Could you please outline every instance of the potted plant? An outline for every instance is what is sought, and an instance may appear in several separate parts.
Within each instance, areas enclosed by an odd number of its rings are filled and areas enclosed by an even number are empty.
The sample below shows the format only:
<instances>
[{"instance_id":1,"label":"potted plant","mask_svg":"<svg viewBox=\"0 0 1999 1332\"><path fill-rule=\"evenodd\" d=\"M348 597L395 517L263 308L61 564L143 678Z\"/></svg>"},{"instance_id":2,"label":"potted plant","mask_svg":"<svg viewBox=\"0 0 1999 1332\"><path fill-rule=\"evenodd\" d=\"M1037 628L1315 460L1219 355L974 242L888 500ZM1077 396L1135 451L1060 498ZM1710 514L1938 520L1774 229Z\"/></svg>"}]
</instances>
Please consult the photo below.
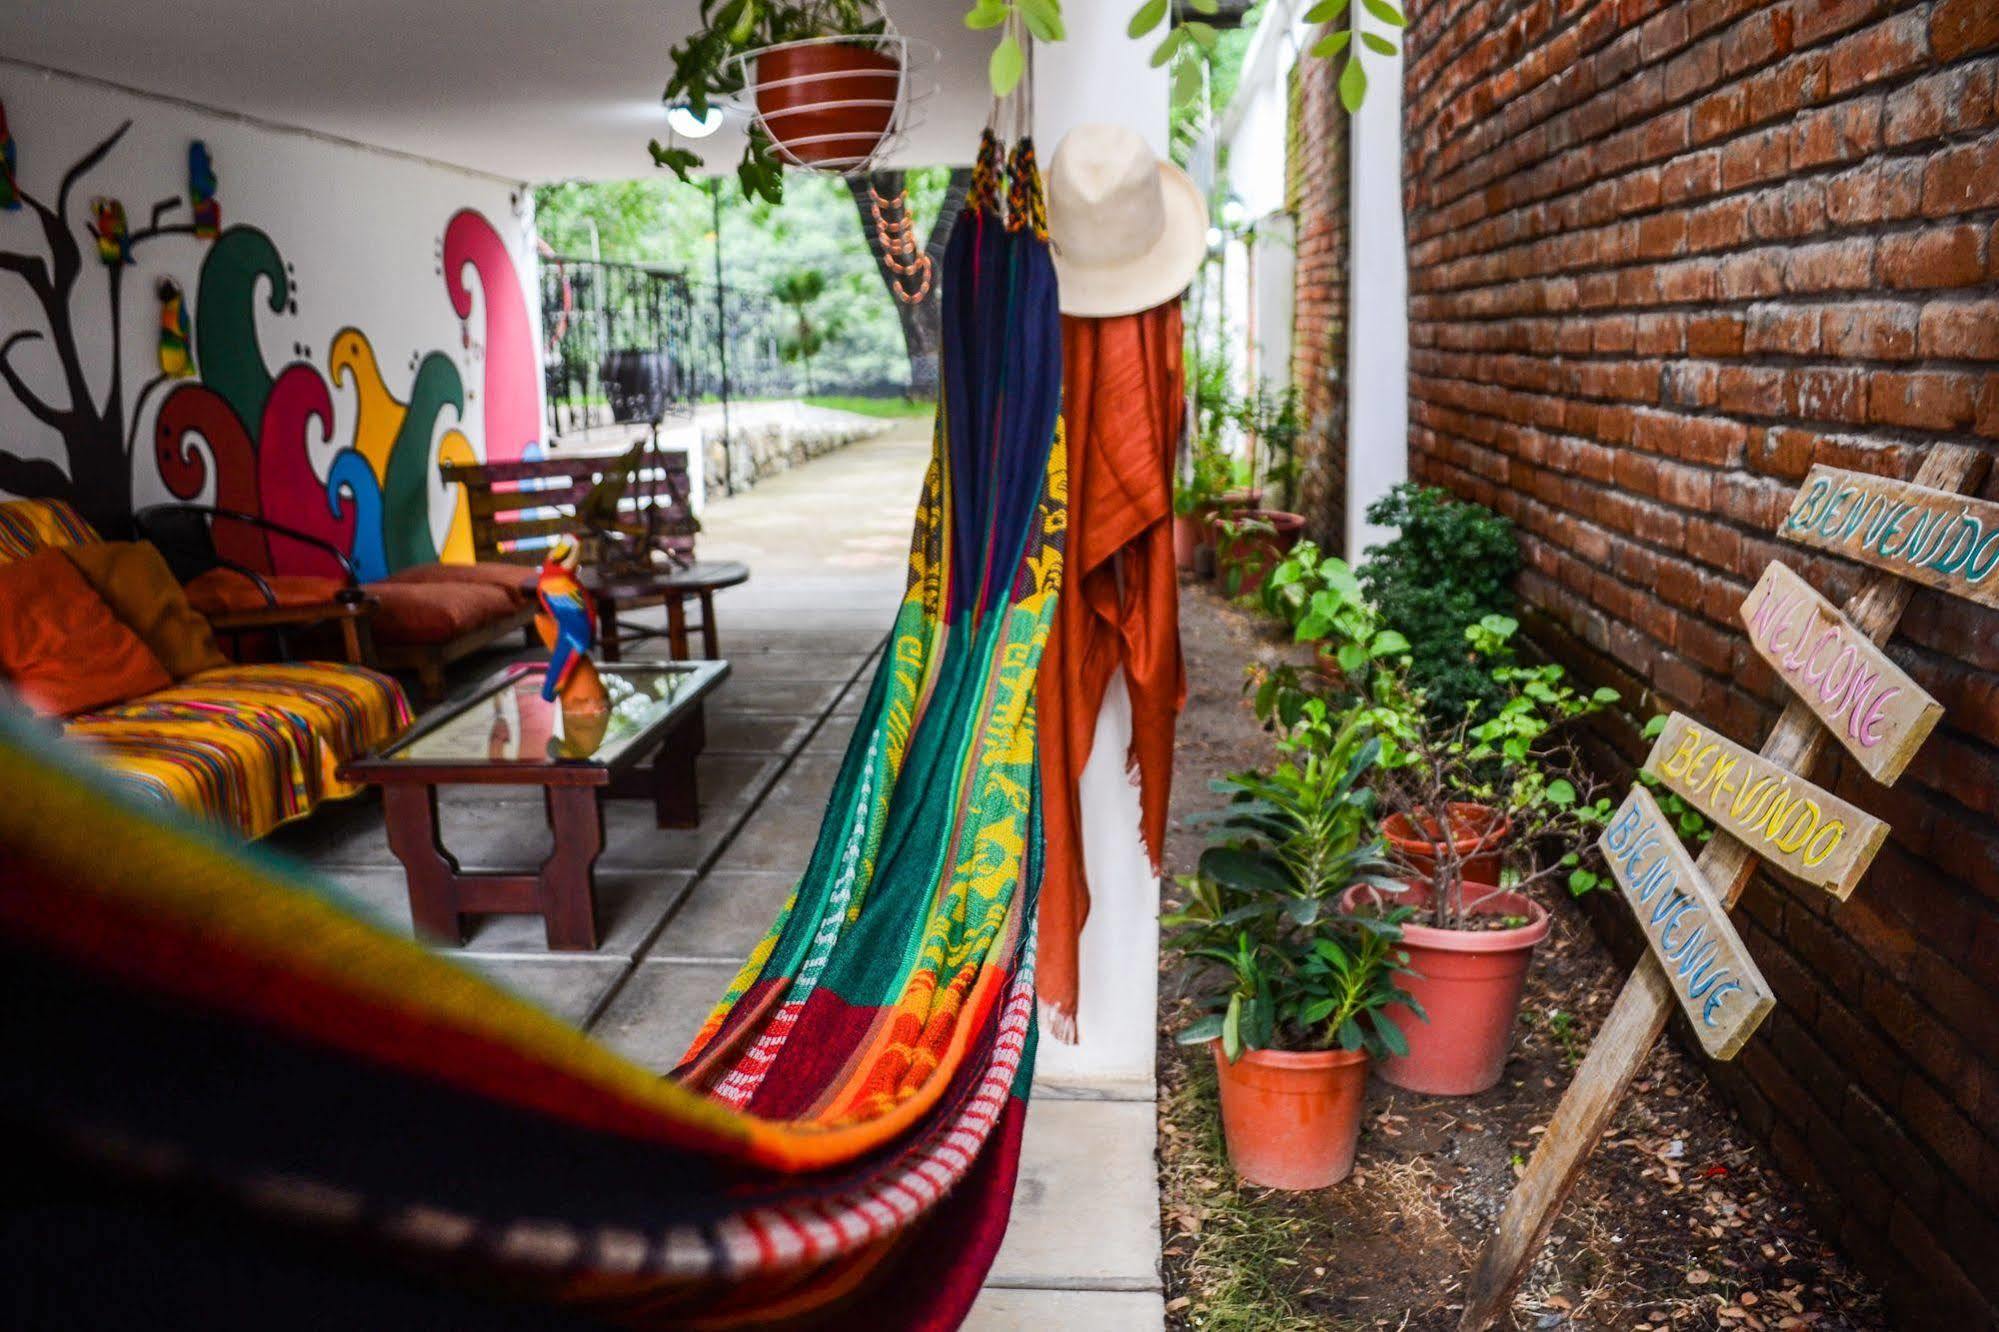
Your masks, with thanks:
<instances>
[{"instance_id":1,"label":"potted plant","mask_svg":"<svg viewBox=\"0 0 1999 1332\"><path fill-rule=\"evenodd\" d=\"M1230 571L1231 594L1254 595L1267 575L1300 540L1305 520L1301 514L1265 505L1266 497L1280 492L1289 500L1296 486L1296 444L1303 431L1296 390L1289 386L1274 392L1260 382L1248 397L1232 404L1230 417L1247 438L1248 485L1239 503L1214 518L1218 566Z\"/></svg>"},{"instance_id":2,"label":"potted plant","mask_svg":"<svg viewBox=\"0 0 1999 1332\"><path fill-rule=\"evenodd\" d=\"M1548 930L1549 913L1532 895L1538 885L1563 875L1572 894L1598 887L1599 877L1582 863L1612 808L1576 749L1567 725L1616 701L1613 689L1583 695L1569 685L1559 664L1517 665L1510 644L1518 624L1505 616L1488 616L1466 632L1474 652L1488 665L1500 702L1490 712L1471 707L1449 724L1435 720L1417 693L1397 713L1402 730L1385 754L1375 779L1386 811L1382 827L1404 885L1392 891L1371 884L1348 894L1347 909L1394 905L1415 910L1404 926L1404 946L1415 974L1408 987L1431 1017L1402 1053L1383 1062L1382 1076L1396 1085L1433 1094L1472 1094L1493 1086L1502 1074L1532 953Z\"/></svg>"},{"instance_id":3,"label":"potted plant","mask_svg":"<svg viewBox=\"0 0 1999 1332\"><path fill-rule=\"evenodd\" d=\"M1193 444L1187 476L1176 482L1174 500L1174 547L1177 568L1194 572L1202 566L1204 556L1212 558L1210 520L1231 478L1229 461L1216 442L1198 435Z\"/></svg>"},{"instance_id":4,"label":"potted plant","mask_svg":"<svg viewBox=\"0 0 1999 1332\"><path fill-rule=\"evenodd\" d=\"M684 105L696 117L706 117L713 100L751 90L757 111L737 173L745 195L781 203L783 163L846 165L866 160L894 126L904 73L901 45L883 39L889 24L872 0L701 0L701 29L669 52L672 71L662 97L671 105ZM650 143L653 160L685 179L703 160L689 149Z\"/></svg>"},{"instance_id":5,"label":"potted plant","mask_svg":"<svg viewBox=\"0 0 1999 1332\"><path fill-rule=\"evenodd\" d=\"M1325 732L1321 711L1317 733L1294 733L1293 755L1268 772L1239 773L1215 784L1233 798L1217 816L1216 838L1188 883L1189 905L1167 919L1169 945L1208 964L1213 983L1202 1000L1209 1013L1178 1034L1182 1044L1208 1044L1215 1058L1225 1139L1233 1167L1247 1183L1283 1189L1320 1189L1344 1179L1353 1165L1369 1060L1408 1048L1391 1011L1419 1006L1397 983L1407 970L1397 944L1402 907L1352 917L1335 909L1343 889L1368 882L1383 868L1373 827L1373 794L1361 782L1380 746Z\"/></svg>"}]
</instances>

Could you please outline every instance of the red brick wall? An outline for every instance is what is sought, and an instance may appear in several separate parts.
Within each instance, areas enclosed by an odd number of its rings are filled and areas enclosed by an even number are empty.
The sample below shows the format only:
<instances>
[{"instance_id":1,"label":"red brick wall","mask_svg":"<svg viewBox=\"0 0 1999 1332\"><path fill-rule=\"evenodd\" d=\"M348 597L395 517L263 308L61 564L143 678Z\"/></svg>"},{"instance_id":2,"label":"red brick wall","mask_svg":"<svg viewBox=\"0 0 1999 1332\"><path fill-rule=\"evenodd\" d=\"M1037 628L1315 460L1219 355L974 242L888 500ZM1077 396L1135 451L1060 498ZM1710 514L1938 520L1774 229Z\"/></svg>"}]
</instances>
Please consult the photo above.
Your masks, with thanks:
<instances>
[{"instance_id":1,"label":"red brick wall","mask_svg":"<svg viewBox=\"0 0 1999 1332\"><path fill-rule=\"evenodd\" d=\"M1854 591L1860 571L1772 538L1774 524L1812 461L1908 477L1930 443L1967 440L1992 453L1999 423L1999 0L1778 0L1429 0L1411 5L1406 159L1412 275L1412 461L1416 474L1504 511L1522 526L1527 566L1521 586L1565 654L1649 711L1678 707L1754 746L1774 719L1781 688L1748 650L1735 612L1767 561L1780 556L1837 600ZM1743 1116L1805 1188L1822 1226L1881 1279L1905 1324L1918 1327L1999 1325L1999 637L1999 614L1918 590L1892 653L1947 707L1946 722L1893 791L1830 759L1815 777L1894 824L1895 838L1849 904L1787 882L1758 881L1737 916L1780 1005L1740 1060L1715 1070ZM1643 752L1634 731L1619 737L1625 762Z\"/></svg>"},{"instance_id":2,"label":"red brick wall","mask_svg":"<svg viewBox=\"0 0 1999 1332\"><path fill-rule=\"evenodd\" d=\"M1291 88L1289 174L1296 218L1296 262L1292 370L1306 424L1306 438L1300 443L1298 509L1307 519L1307 533L1327 549L1343 553L1346 467L1345 375L1347 339L1348 119L1337 97L1335 64L1310 59L1293 68Z\"/></svg>"}]
</instances>

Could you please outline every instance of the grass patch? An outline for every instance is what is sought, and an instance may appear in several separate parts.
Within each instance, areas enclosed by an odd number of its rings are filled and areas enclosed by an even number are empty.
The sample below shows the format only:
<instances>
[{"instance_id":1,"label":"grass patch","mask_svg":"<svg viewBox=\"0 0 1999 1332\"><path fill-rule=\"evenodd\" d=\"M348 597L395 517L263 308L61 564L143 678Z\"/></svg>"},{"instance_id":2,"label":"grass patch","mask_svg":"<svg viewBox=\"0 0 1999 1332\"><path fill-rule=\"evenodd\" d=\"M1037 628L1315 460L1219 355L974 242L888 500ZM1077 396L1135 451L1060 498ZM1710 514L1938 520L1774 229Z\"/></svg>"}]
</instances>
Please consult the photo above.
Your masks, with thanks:
<instances>
[{"instance_id":1,"label":"grass patch","mask_svg":"<svg viewBox=\"0 0 1999 1332\"><path fill-rule=\"evenodd\" d=\"M807 405L883 419L902 419L929 416L935 412L935 402L897 397L870 397L846 395L809 396L803 400Z\"/></svg>"}]
</instances>

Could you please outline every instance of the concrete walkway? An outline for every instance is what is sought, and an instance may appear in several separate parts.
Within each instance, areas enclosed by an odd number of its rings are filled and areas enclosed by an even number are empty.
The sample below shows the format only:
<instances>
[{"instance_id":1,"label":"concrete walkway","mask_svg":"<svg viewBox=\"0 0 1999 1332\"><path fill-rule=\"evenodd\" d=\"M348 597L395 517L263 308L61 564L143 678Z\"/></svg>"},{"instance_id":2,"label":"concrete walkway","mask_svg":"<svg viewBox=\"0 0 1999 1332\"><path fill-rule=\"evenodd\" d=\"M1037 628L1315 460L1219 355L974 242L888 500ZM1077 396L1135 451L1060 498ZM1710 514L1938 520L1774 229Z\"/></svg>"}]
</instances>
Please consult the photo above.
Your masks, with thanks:
<instances>
[{"instance_id":1,"label":"concrete walkway","mask_svg":"<svg viewBox=\"0 0 1999 1332\"><path fill-rule=\"evenodd\" d=\"M605 850L598 864L602 948L590 955L549 954L534 917L488 918L457 956L585 1028L648 1068L672 1066L741 959L762 935L809 856L825 803L902 589L910 523L929 449L928 424L904 422L891 431L771 478L739 497L714 502L703 516L702 555L747 561L754 576L717 602L722 649L735 672L709 706L707 751L701 760L702 825L691 831L658 830L645 802L607 801ZM986 1332L1037 1327L1146 1332L1163 1327L1153 1102L1148 1093L1069 1077L1060 1091L1039 1088L1031 1105L1010 1231L967 1327ZM276 837L407 930L410 918L401 875L385 844L379 802L361 801L326 811ZM548 842L537 795L511 798L489 789L441 794L445 841L468 866L531 862Z\"/></svg>"}]
</instances>

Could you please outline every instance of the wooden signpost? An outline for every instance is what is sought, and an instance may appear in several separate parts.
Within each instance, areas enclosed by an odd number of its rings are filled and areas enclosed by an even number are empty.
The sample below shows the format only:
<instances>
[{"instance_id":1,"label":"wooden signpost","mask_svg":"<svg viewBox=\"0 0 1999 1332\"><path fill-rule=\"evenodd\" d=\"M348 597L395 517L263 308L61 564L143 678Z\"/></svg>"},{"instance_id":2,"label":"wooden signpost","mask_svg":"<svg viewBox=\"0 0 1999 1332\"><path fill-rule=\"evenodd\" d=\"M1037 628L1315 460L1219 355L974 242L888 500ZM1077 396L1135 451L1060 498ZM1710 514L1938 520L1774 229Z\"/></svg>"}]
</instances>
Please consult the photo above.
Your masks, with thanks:
<instances>
[{"instance_id":1,"label":"wooden signpost","mask_svg":"<svg viewBox=\"0 0 1999 1332\"><path fill-rule=\"evenodd\" d=\"M1599 839L1604 858L1641 927L1652 953L1666 973L1673 993L1709 1055L1723 1060L1734 1056L1774 1005L1774 996L1730 922L1725 907L1688 856L1673 825L1642 786L1634 785Z\"/></svg>"},{"instance_id":2,"label":"wooden signpost","mask_svg":"<svg viewBox=\"0 0 1999 1332\"><path fill-rule=\"evenodd\" d=\"M1778 532L1785 538L1866 563L1951 594L1999 608L1999 505L1968 498L1951 491L1819 465L1812 469Z\"/></svg>"},{"instance_id":3,"label":"wooden signpost","mask_svg":"<svg viewBox=\"0 0 1999 1332\"><path fill-rule=\"evenodd\" d=\"M1886 836L1887 825L1778 765L1675 713L1668 720L1644 766L1712 821L1749 846L1758 857L1800 878L1826 889L1842 900L1850 895Z\"/></svg>"},{"instance_id":4,"label":"wooden signpost","mask_svg":"<svg viewBox=\"0 0 1999 1332\"><path fill-rule=\"evenodd\" d=\"M1942 707L1836 609L1783 562L1773 561L1740 609L1753 648L1877 782L1890 785L1899 777L1942 715Z\"/></svg>"},{"instance_id":5,"label":"wooden signpost","mask_svg":"<svg viewBox=\"0 0 1999 1332\"><path fill-rule=\"evenodd\" d=\"M1631 974L1550 1122L1470 1280L1460 1332L1486 1332L1504 1313L1556 1216L1674 1008L1683 1004L1660 961L1656 941ZM1999 506L1963 500L1956 493L1972 478L1981 456L1967 445L1931 446L1912 485L1818 467L1810 474L1797 504L1782 522L1784 535L1884 567L1975 600L1999 606L1999 575L1977 561L1999 558L1999 543L1985 544L1999 529ZM1755 757L1789 775L1809 772L1830 735L1810 701L1794 695ZM1692 868L1724 910L1735 905L1757 866L1759 853L1726 831L1716 831ZM1844 608L1845 621L1875 646L1888 640L1908 603L1912 584L1887 572L1870 578ZM1877 510L1847 536L1842 536L1861 491L1893 505L1909 504L1894 517ZM1929 513L1937 548L1915 547L1906 527L1919 519L1918 505ZM1874 532L1865 552L1852 541Z\"/></svg>"}]
</instances>

